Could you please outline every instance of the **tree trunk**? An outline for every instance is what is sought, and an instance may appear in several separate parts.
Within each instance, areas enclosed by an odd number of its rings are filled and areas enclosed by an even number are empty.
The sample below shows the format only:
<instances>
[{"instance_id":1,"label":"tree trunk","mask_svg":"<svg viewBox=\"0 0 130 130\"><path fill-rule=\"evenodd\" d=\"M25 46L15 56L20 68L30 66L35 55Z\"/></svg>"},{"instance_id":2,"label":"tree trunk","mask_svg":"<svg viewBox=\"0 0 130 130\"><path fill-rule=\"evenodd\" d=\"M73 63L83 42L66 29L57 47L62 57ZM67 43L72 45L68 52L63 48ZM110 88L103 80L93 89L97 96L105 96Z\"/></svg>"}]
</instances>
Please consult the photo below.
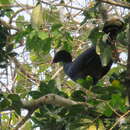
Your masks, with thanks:
<instances>
[{"instance_id":1,"label":"tree trunk","mask_svg":"<svg viewBox=\"0 0 130 130\"><path fill-rule=\"evenodd\" d=\"M128 17L129 22L129 26L128 35L128 55L127 66L126 79L126 83L125 81L126 85L128 94L129 105L130 103L130 13L129 15L129 19Z\"/></svg>"}]
</instances>

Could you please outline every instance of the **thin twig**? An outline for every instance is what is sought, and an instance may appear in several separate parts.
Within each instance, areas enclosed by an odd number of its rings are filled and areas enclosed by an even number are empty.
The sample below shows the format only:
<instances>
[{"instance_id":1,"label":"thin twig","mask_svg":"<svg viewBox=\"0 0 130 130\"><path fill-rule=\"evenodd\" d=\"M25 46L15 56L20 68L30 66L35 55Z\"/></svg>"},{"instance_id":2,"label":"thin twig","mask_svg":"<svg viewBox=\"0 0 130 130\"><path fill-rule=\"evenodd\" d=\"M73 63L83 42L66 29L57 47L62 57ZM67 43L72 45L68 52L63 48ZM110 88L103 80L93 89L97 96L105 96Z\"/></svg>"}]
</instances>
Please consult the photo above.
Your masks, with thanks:
<instances>
[{"instance_id":1,"label":"thin twig","mask_svg":"<svg viewBox=\"0 0 130 130\"><path fill-rule=\"evenodd\" d=\"M21 30L17 28L17 27L10 24L1 19L0 20L0 24L1 24L10 29L13 29L17 31L19 31Z\"/></svg>"},{"instance_id":2,"label":"thin twig","mask_svg":"<svg viewBox=\"0 0 130 130\"><path fill-rule=\"evenodd\" d=\"M1 83L3 88L4 87L8 93L12 93L11 92L5 84L1 81L0 80L0 85Z\"/></svg>"},{"instance_id":3,"label":"thin twig","mask_svg":"<svg viewBox=\"0 0 130 130\"><path fill-rule=\"evenodd\" d=\"M25 75L30 79L34 81L39 85L40 81L34 77L31 73L27 72L24 68L18 61L16 58L12 58L11 60L13 60L16 66L20 71L21 72Z\"/></svg>"},{"instance_id":4,"label":"thin twig","mask_svg":"<svg viewBox=\"0 0 130 130\"><path fill-rule=\"evenodd\" d=\"M15 12L14 14L10 19L9 23L12 23L13 19L14 18L18 15L16 14L20 14L19 13L26 10L27 9L32 9L34 7L26 7L28 8L23 8Z\"/></svg>"},{"instance_id":5,"label":"thin twig","mask_svg":"<svg viewBox=\"0 0 130 130\"><path fill-rule=\"evenodd\" d=\"M120 117L113 125L109 130L112 130L120 121L120 120L130 113L130 110L129 110L121 116Z\"/></svg>"},{"instance_id":6,"label":"thin twig","mask_svg":"<svg viewBox=\"0 0 130 130\"><path fill-rule=\"evenodd\" d=\"M51 80L55 79L56 76L62 71L63 67L60 67L52 77L51 79L53 79Z\"/></svg>"},{"instance_id":7,"label":"thin twig","mask_svg":"<svg viewBox=\"0 0 130 130\"><path fill-rule=\"evenodd\" d=\"M47 5L56 6L61 6L73 9L78 10L84 11L85 9L77 7L72 6L65 4L59 3L61 4L52 4L48 2L44 1L41 2Z\"/></svg>"},{"instance_id":8,"label":"thin twig","mask_svg":"<svg viewBox=\"0 0 130 130\"><path fill-rule=\"evenodd\" d=\"M15 130L17 130L25 124L25 123L31 116L34 111L35 110L30 110L32 111L29 111L27 115L18 123L14 129Z\"/></svg>"}]
</instances>

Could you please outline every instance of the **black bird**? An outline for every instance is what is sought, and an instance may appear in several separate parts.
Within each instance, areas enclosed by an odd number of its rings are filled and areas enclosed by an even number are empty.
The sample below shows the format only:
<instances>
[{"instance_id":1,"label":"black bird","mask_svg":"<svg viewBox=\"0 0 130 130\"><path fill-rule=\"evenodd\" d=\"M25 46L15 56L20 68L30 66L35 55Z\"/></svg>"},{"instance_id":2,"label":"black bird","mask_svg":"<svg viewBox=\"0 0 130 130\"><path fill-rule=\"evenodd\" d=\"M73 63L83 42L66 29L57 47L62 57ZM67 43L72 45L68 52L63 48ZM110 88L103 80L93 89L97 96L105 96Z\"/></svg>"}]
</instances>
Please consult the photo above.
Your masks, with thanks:
<instances>
[{"instance_id":1,"label":"black bird","mask_svg":"<svg viewBox=\"0 0 130 130\"><path fill-rule=\"evenodd\" d=\"M98 80L102 78L110 69L113 62L112 59L111 59L107 65L108 66L103 66L101 62L101 60L99 56L96 52L96 51L95 47L91 47L85 51L80 55L73 61L72 62L72 57L68 51L62 50L56 53L52 62L53 63L61 62L63 63L64 71L73 81L75 81L79 79L85 79L88 75L92 77L93 77L94 84L96 84ZM113 42L116 38L118 33L122 31L124 27L124 21L117 17L110 17L112 18L108 19L104 25L103 30L106 34L109 34L108 38L106 41L106 42L108 45L112 45Z\"/></svg>"},{"instance_id":2,"label":"black bird","mask_svg":"<svg viewBox=\"0 0 130 130\"><path fill-rule=\"evenodd\" d=\"M85 51L80 55L73 61L72 62L72 57L69 52L65 51L67 50L62 50L56 53L52 62L53 63L62 62L63 64L64 72L74 81L78 80L79 79L85 79L88 75L94 78L93 79L94 84L96 84L98 80L102 78L110 69L113 62L112 61L111 59L107 66L103 66L101 62L101 60L99 56L96 52L95 46L90 48Z\"/></svg>"}]
</instances>

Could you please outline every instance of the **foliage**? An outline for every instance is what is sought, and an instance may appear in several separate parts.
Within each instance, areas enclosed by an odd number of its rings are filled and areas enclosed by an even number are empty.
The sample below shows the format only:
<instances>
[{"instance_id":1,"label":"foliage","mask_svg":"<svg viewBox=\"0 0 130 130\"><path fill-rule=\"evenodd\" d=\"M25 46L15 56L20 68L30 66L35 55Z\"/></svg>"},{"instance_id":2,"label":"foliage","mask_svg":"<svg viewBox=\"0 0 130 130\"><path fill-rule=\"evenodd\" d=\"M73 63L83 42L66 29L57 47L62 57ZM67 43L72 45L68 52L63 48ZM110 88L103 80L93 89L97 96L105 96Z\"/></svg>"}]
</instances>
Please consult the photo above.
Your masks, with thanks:
<instances>
[{"instance_id":1,"label":"foliage","mask_svg":"<svg viewBox=\"0 0 130 130\"><path fill-rule=\"evenodd\" d=\"M107 75L102 78L96 85L93 85L93 79L89 76L84 80L79 80L77 84L66 77L62 70L55 77L55 74L60 70L59 65L54 66L49 64L56 50L64 49L72 53L73 57L77 57L82 52L91 45L96 46L96 50L102 60L102 64L105 66L109 61L112 56L112 50L110 46L105 44L108 37L108 35L101 31L104 23L102 16L101 3L93 1L89 1L85 7L80 10L80 8L75 9L69 5L63 8L62 7L63 2L59 4L40 1L36 2L34 6L28 6L12 0L0 0L0 4L4 7L0 7L0 67L1 77L0 82L1 86L0 93L1 128L4 129L8 128L11 129L26 115L26 111L22 109L23 107L22 101L25 100L30 102L46 95L52 93L77 102L81 102L81 104L69 106L70 107L57 106L49 104L40 105L29 118L21 129L34 129L38 127L43 130L93 130L98 128L98 130L107 130L112 128L116 130L125 130L130 129L129 107L127 97L127 90L125 85L126 67L126 60L117 61L121 64L115 63ZM119 50L119 54L126 54L128 42L128 18L127 11L120 12L119 8L113 7L113 10L108 4L104 4L109 14L118 12L119 15L124 18L126 23L125 28L117 37L117 42L116 49ZM18 10L14 9L10 4L17 5ZM32 20L27 19L26 13L32 14L28 17ZM62 10L66 7L66 15ZM22 14L22 10L28 10ZM129 2L128 0L124 0L125 2ZM77 15L81 17L77 19ZM32 12L27 12L31 9ZM125 10L123 7L121 10ZM15 57L18 62L16 62ZM112 9L110 12L109 9Z\"/></svg>"}]
</instances>

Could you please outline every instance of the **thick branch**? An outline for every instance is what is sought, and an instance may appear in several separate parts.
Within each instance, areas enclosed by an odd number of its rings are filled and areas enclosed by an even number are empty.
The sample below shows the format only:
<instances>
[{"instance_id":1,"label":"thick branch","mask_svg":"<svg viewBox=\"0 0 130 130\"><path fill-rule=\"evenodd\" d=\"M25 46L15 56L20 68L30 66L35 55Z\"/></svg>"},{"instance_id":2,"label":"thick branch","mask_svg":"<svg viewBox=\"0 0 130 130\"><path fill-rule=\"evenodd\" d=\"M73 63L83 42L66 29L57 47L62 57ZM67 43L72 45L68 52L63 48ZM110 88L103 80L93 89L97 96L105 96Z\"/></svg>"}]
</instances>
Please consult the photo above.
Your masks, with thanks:
<instances>
[{"instance_id":1,"label":"thick branch","mask_svg":"<svg viewBox=\"0 0 130 130\"><path fill-rule=\"evenodd\" d=\"M55 94L49 94L47 95L46 95L35 100L31 101L22 101L22 106L23 104L22 108L29 110L28 114L18 123L14 129L15 130L17 130L24 125L25 122L30 118L34 111L42 105L48 104L52 104L54 105L66 107L78 104L81 104L87 106L87 103L82 102L78 102L65 98Z\"/></svg>"},{"instance_id":2,"label":"thick branch","mask_svg":"<svg viewBox=\"0 0 130 130\"><path fill-rule=\"evenodd\" d=\"M126 2L118 1L118 2L114 0L96 0L98 1L112 5L119 6L125 8L130 9L130 3Z\"/></svg>"},{"instance_id":3,"label":"thick branch","mask_svg":"<svg viewBox=\"0 0 130 130\"><path fill-rule=\"evenodd\" d=\"M60 96L55 94L49 94L47 95L46 95L42 97L41 97L38 99L31 101L22 101L23 105L23 108L30 110L33 108L37 109L39 106L47 104L51 104L59 106L64 106L64 107L78 104L82 104L78 102L76 102L74 101Z\"/></svg>"}]
</instances>

